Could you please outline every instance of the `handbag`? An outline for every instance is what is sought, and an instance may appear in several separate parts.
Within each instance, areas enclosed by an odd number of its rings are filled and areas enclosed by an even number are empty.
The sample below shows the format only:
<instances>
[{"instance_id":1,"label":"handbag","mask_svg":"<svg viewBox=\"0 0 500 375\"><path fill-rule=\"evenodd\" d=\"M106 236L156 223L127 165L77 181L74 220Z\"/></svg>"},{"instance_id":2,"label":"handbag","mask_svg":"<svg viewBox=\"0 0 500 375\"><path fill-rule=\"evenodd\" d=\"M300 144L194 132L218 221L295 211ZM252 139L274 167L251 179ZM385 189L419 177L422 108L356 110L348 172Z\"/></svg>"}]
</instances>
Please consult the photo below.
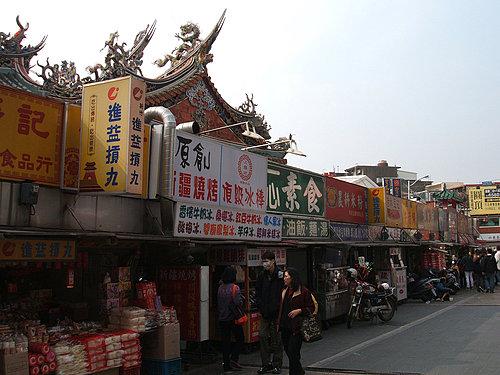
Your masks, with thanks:
<instances>
[{"instance_id":1,"label":"handbag","mask_svg":"<svg viewBox=\"0 0 500 375\"><path fill-rule=\"evenodd\" d=\"M322 339L321 328L319 322L315 316L311 314L304 316L302 322L300 330L302 337L304 342L313 342Z\"/></svg>"},{"instance_id":2,"label":"handbag","mask_svg":"<svg viewBox=\"0 0 500 375\"><path fill-rule=\"evenodd\" d=\"M316 315L318 311L318 304L316 299L311 292L311 296L314 306L314 313L310 315L310 313L303 318L300 331L304 342L313 342L322 339L321 331L321 327Z\"/></svg>"},{"instance_id":3,"label":"handbag","mask_svg":"<svg viewBox=\"0 0 500 375\"><path fill-rule=\"evenodd\" d=\"M229 307L235 318L234 323L237 325L241 325L241 326L246 324L248 320L248 318L246 314L240 306L231 301ZM236 289L234 284L232 289L232 291L231 289L233 300L236 294Z\"/></svg>"}]
</instances>

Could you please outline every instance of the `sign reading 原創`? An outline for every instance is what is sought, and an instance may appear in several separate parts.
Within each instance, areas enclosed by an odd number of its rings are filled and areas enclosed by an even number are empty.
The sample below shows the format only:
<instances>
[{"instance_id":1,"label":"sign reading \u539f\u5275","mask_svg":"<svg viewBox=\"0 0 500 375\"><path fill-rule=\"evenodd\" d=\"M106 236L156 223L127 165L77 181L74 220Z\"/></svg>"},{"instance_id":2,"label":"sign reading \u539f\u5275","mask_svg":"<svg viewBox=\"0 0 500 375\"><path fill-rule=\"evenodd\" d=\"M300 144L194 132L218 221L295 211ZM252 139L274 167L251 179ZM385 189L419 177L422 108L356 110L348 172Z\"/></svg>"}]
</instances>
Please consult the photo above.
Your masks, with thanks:
<instances>
[{"instance_id":1,"label":"sign reading \u539f\u5275","mask_svg":"<svg viewBox=\"0 0 500 375\"><path fill-rule=\"evenodd\" d=\"M215 205L247 211L256 211L265 212L267 204L266 186L267 178L267 158L240 150L205 137L198 136L177 130L174 151L174 174L173 195L175 200L202 204Z\"/></svg>"},{"instance_id":2,"label":"sign reading \u539f\u5275","mask_svg":"<svg viewBox=\"0 0 500 375\"><path fill-rule=\"evenodd\" d=\"M82 115L80 177L80 190L87 191L101 191L127 194L142 195L143 186L144 138L144 106L146 90L145 82L130 76L102 82L85 85L82 94Z\"/></svg>"},{"instance_id":3,"label":"sign reading \u539f\u5275","mask_svg":"<svg viewBox=\"0 0 500 375\"><path fill-rule=\"evenodd\" d=\"M63 103L1 86L0 91L0 178L15 180L29 180L46 185L56 186L60 184L61 138L63 122L64 107Z\"/></svg>"}]
</instances>

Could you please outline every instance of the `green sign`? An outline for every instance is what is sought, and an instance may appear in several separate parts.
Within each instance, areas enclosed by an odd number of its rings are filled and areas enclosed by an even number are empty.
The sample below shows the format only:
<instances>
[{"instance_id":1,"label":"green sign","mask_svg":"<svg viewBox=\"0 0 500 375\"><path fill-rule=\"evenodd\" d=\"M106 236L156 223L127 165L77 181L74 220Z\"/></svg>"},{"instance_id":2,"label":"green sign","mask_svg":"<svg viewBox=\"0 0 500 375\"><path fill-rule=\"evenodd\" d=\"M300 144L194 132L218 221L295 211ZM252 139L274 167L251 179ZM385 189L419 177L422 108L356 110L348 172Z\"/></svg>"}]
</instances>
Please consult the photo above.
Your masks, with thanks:
<instances>
[{"instance_id":1,"label":"green sign","mask_svg":"<svg viewBox=\"0 0 500 375\"><path fill-rule=\"evenodd\" d=\"M279 166L269 163L267 176L268 190L268 212L277 212L287 214L315 216L324 217L324 177L294 168Z\"/></svg>"},{"instance_id":2,"label":"green sign","mask_svg":"<svg viewBox=\"0 0 500 375\"><path fill-rule=\"evenodd\" d=\"M283 217L282 238L295 239L293 238L320 239L329 239L329 223L327 220L303 218L299 217L297 218L293 217Z\"/></svg>"}]
</instances>

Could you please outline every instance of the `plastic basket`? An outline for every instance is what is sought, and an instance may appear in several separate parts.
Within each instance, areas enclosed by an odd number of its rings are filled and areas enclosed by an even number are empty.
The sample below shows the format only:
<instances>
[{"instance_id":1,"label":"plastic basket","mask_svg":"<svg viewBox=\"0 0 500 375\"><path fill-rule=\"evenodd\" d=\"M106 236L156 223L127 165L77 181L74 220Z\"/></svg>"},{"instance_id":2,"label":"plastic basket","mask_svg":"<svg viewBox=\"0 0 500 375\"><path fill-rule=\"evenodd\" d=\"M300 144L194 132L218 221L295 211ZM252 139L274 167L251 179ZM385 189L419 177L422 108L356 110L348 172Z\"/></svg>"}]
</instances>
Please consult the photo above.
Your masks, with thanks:
<instances>
[{"instance_id":1,"label":"plastic basket","mask_svg":"<svg viewBox=\"0 0 500 375\"><path fill-rule=\"evenodd\" d=\"M180 375L182 372L181 361L181 357L176 359L168 360L169 361L155 360L143 360L142 365L142 373L149 375Z\"/></svg>"}]
</instances>

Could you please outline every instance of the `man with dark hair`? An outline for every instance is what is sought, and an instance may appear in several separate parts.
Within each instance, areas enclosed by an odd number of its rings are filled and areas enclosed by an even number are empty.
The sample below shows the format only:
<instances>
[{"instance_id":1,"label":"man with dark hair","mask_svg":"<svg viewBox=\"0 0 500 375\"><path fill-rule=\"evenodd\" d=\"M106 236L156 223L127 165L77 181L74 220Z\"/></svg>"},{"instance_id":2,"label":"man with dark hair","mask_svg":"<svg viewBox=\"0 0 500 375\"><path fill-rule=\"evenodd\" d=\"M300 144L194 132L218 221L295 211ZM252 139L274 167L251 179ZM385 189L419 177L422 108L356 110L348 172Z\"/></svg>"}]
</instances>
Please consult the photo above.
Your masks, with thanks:
<instances>
[{"instance_id":1,"label":"man with dark hair","mask_svg":"<svg viewBox=\"0 0 500 375\"><path fill-rule=\"evenodd\" d=\"M280 374L283 360L283 345L277 327L277 323L281 298L281 292L284 286L283 277L283 273L276 264L275 255L272 251L267 251L262 254L262 264L264 269L257 279L256 288L256 303L261 315L260 330L260 342L262 366L256 373L261 374L270 373L275 374Z\"/></svg>"},{"instance_id":2,"label":"man with dark hair","mask_svg":"<svg viewBox=\"0 0 500 375\"><path fill-rule=\"evenodd\" d=\"M484 277L485 286L486 292L494 293L495 283L495 275L497 268L497 264L491 249L489 249L487 255L482 258L480 264L482 273Z\"/></svg>"}]
</instances>

